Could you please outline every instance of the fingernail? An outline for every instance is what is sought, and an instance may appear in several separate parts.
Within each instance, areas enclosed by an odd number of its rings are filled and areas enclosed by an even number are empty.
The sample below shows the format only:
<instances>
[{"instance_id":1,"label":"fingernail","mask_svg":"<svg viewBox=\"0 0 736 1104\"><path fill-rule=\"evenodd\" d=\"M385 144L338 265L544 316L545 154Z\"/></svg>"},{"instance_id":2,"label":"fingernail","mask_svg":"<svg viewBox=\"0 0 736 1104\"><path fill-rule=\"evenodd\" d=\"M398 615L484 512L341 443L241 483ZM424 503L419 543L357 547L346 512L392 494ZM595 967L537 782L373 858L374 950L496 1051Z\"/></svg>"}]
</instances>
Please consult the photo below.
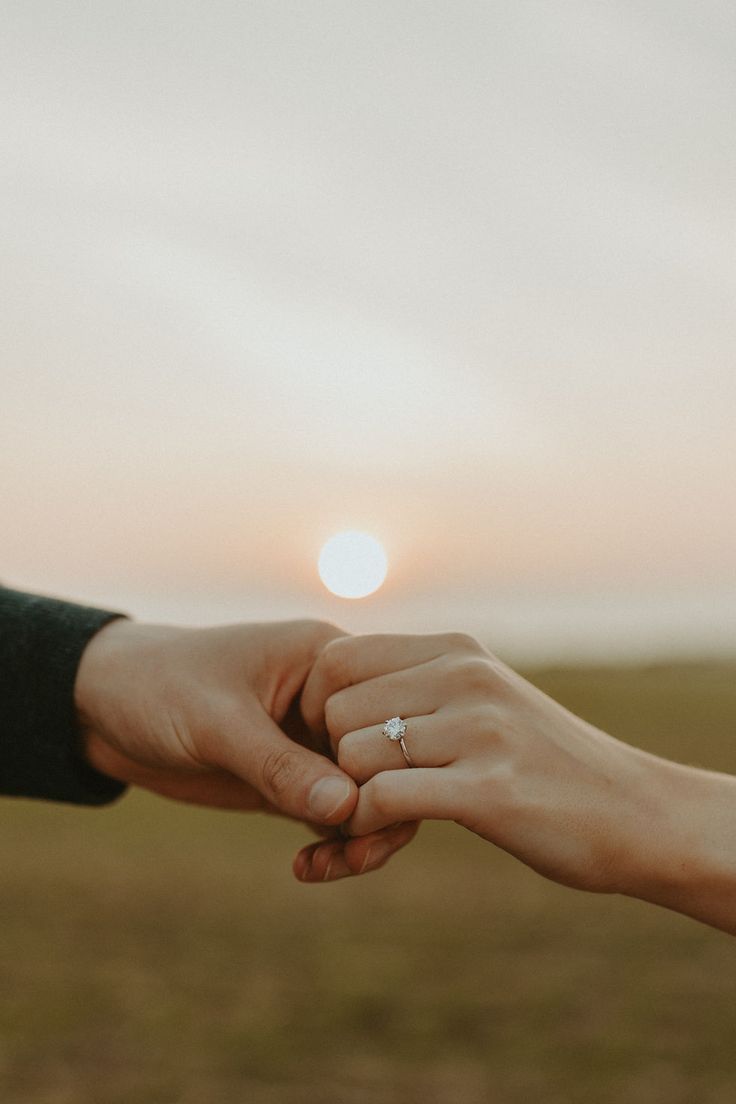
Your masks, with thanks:
<instances>
[{"instance_id":1,"label":"fingernail","mask_svg":"<svg viewBox=\"0 0 736 1104\"><path fill-rule=\"evenodd\" d=\"M330 877L331 871L334 864L334 855L328 862L327 866L322 878L323 881L328 881Z\"/></svg>"},{"instance_id":2,"label":"fingernail","mask_svg":"<svg viewBox=\"0 0 736 1104\"><path fill-rule=\"evenodd\" d=\"M316 821L326 821L340 809L351 794L351 786L347 779L334 776L323 777L314 784L310 793L308 803L310 813Z\"/></svg>"},{"instance_id":3,"label":"fingernail","mask_svg":"<svg viewBox=\"0 0 736 1104\"><path fill-rule=\"evenodd\" d=\"M377 842L369 848L365 859L359 873L363 873L378 866L383 862L392 854L395 849L395 845L387 842Z\"/></svg>"},{"instance_id":4,"label":"fingernail","mask_svg":"<svg viewBox=\"0 0 736 1104\"><path fill-rule=\"evenodd\" d=\"M311 872L312 862L312 856L309 855L304 857L299 865L300 867L298 874L299 880L307 880Z\"/></svg>"}]
</instances>

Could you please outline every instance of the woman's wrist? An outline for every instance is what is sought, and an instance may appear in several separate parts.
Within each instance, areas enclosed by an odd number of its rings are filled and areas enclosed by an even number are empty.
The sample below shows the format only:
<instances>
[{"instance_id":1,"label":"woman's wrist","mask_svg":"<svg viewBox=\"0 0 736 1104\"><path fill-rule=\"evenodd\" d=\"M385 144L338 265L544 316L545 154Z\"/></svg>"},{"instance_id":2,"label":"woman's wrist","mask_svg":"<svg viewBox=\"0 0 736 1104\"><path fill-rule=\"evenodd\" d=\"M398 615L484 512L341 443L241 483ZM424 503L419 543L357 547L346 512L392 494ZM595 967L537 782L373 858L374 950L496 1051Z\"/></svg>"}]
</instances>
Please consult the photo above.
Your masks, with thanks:
<instances>
[{"instance_id":1,"label":"woman's wrist","mask_svg":"<svg viewBox=\"0 0 736 1104\"><path fill-rule=\"evenodd\" d=\"M637 825L638 844L622 867L619 892L680 912L736 935L736 777L678 764L641 753L647 760L647 813Z\"/></svg>"}]
</instances>

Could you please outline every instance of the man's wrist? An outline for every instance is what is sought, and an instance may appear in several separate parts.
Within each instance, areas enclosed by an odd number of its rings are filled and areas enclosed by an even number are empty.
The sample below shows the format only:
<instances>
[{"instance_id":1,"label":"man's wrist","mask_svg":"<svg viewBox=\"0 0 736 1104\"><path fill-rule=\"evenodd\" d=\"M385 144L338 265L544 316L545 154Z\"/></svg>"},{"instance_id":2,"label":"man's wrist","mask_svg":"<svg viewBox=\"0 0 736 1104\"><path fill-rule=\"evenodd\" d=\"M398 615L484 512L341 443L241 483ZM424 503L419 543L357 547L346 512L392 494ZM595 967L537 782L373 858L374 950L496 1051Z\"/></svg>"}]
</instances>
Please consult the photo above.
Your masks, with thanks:
<instances>
[{"instance_id":1,"label":"man's wrist","mask_svg":"<svg viewBox=\"0 0 736 1104\"><path fill-rule=\"evenodd\" d=\"M116 678L116 658L120 655L119 642L130 635L131 629L135 632L137 627L129 620L120 618L105 625L90 639L81 656L74 685L74 703L78 724L82 731L93 730L102 726L105 710L105 702L109 703Z\"/></svg>"},{"instance_id":2,"label":"man's wrist","mask_svg":"<svg viewBox=\"0 0 736 1104\"><path fill-rule=\"evenodd\" d=\"M130 738L136 734L147 709L146 700L149 673L155 667L157 674L153 689L159 694L164 677L160 646L189 630L169 626L140 623L126 618L108 624L90 640L80 660L74 690L74 700L78 727L81 734L80 751L85 761L98 772L127 782L131 781ZM125 760L124 773L120 774L121 760Z\"/></svg>"}]
</instances>

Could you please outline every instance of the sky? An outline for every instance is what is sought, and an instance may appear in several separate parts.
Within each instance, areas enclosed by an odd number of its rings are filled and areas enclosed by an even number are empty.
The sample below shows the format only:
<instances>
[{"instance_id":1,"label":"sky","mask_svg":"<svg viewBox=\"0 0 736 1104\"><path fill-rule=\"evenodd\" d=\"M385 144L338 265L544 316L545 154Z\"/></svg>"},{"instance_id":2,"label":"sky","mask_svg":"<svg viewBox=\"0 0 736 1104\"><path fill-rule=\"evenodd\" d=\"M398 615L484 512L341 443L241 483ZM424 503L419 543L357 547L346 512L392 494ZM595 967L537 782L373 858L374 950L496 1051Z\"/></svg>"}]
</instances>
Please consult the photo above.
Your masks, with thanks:
<instances>
[{"instance_id":1,"label":"sky","mask_svg":"<svg viewBox=\"0 0 736 1104\"><path fill-rule=\"evenodd\" d=\"M136 616L195 622L322 615L355 630L469 628L512 656L736 650L736 13L730 2L530 2L295 0L63 3L0 0L0 512L0 578L10 584L126 609ZM328 597L314 567L323 540L346 527L370 531L383 541L391 563L387 584L377 596L356 603Z\"/></svg>"}]
</instances>

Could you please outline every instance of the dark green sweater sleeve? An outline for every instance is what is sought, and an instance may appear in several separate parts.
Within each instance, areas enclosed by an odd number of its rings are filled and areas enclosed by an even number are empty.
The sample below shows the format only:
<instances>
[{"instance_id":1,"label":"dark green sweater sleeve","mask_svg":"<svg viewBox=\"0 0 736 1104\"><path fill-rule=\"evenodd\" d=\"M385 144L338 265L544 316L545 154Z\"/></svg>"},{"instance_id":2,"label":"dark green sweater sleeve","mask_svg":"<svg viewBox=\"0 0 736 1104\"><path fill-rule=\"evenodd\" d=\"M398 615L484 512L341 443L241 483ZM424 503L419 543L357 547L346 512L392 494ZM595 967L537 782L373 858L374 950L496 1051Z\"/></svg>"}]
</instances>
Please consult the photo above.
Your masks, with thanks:
<instances>
[{"instance_id":1,"label":"dark green sweater sleeve","mask_svg":"<svg viewBox=\"0 0 736 1104\"><path fill-rule=\"evenodd\" d=\"M97 631L120 614L20 592L0 587L0 794L31 797L98 806L110 802L122 793L126 786L92 769L81 757L73 694L77 670L86 644Z\"/></svg>"}]
</instances>

